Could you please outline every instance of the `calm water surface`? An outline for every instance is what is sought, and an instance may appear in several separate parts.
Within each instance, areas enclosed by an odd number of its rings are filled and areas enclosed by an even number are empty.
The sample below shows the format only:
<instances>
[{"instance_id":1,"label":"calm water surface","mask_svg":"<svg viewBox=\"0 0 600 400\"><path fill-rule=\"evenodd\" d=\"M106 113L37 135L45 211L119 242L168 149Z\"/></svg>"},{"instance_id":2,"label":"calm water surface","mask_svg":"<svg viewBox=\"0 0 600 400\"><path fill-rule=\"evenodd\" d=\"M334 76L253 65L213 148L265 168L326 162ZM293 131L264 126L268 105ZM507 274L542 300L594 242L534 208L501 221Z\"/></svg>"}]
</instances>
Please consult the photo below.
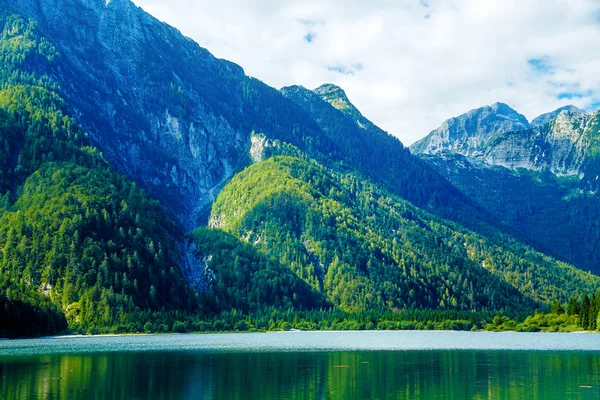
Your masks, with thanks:
<instances>
[{"instance_id":1,"label":"calm water surface","mask_svg":"<svg viewBox=\"0 0 600 400\"><path fill-rule=\"evenodd\" d=\"M600 399L600 335L575 334L462 333L458 332L296 332L292 333L205 335L168 335L123 337L55 338L34 340L0 341L0 400L22 399L259 399Z\"/></svg>"}]
</instances>

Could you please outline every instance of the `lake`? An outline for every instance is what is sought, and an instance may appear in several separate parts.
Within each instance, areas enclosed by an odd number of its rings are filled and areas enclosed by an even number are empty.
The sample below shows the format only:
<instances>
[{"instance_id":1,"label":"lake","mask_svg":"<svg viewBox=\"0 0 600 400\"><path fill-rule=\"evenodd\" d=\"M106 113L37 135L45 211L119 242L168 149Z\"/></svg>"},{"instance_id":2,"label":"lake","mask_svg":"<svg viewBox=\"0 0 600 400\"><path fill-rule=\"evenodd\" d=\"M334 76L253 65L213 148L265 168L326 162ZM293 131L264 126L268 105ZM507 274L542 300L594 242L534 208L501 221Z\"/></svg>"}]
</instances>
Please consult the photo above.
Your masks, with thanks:
<instances>
[{"instance_id":1,"label":"lake","mask_svg":"<svg viewBox=\"0 0 600 400\"><path fill-rule=\"evenodd\" d=\"M389 332L303 332L201 335L161 335L112 337L58 338L0 341L0 400L28 399L160 399L465 399L600 399L600 335L588 334L454 332Z\"/></svg>"}]
</instances>

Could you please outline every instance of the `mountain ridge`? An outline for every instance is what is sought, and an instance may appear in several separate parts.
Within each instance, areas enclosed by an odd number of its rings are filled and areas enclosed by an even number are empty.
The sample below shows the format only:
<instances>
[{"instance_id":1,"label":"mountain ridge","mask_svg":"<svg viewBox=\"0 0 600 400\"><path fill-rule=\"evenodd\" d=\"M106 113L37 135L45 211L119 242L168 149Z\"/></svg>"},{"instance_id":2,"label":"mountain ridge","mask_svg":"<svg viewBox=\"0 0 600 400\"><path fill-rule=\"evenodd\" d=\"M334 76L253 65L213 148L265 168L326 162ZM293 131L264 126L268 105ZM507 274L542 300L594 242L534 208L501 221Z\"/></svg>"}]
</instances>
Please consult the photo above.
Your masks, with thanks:
<instances>
[{"instance_id":1,"label":"mountain ridge","mask_svg":"<svg viewBox=\"0 0 600 400\"><path fill-rule=\"evenodd\" d=\"M581 113L586 114L586 112L572 105L567 105L559 108L549 113L545 113L539 116L532 120L531 125L533 127L547 123L553 120L563 111L577 112Z\"/></svg>"},{"instance_id":2,"label":"mountain ridge","mask_svg":"<svg viewBox=\"0 0 600 400\"><path fill-rule=\"evenodd\" d=\"M434 154L441 151L450 151L468 156L478 151L497 135L512 131L526 129L530 127L528 120L509 106L503 103L494 103L493 105L477 108L459 116L447 120L438 128L430 133L424 138L414 143L410 148L413 154Z\"/></svg>"},{"instance_id":3,"label":"mountain ridge","mask_svg":"<svg viewBox=\"0 0 600 400\"><path fill-rule=\"evenodd\" d=\"M565 106L537 118L530 128L498 134L493 132L488 134L491 138L485 146L467 155L448 146L432 154L421 154L422 158L441 173L464 193L509 226L522 233L537 249L584 269L598 273L598 250L594 244L600 240L600 233L596 228L599 201L597 196L600 171L600 160L598 150L600 142L600 111L588 113L572 106Z\"/></svg>"}]
</instances>

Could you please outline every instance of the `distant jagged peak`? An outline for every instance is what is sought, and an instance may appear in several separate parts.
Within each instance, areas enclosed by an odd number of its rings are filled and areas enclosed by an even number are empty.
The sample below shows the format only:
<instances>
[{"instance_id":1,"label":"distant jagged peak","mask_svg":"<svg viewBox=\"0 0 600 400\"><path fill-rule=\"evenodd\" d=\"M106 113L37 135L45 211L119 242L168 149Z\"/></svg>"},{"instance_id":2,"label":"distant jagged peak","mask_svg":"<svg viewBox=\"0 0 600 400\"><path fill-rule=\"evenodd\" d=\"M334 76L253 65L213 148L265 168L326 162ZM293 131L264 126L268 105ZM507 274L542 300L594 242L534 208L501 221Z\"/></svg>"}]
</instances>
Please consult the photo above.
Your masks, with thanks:
<instances>
[{"instance_id":1,"label":"distant jagged peak","mask_svg":"<svg viewBox=\"0 0 600 400\"><path fill-rule=\"evenodd\" d=\"M533 126L539 126L552 121L560 114L564 112L568 113L581 114L588 114L583 110L573 105L566 105L555 110L551 112L543 114L534 119L531 124Z\"/></svg>"},{"instance_id":2,"label":"distant jagged peak","mask_svg":"<svg viewBox=\"0 0 600 400\"><path fill-rule=\"evenodd\" d=\"M464 114L447 120L439 127L422 140L417 142L411 146L411 151L416 154L435 154L445 151L449 151L468 156L481 149L491 138L508 132L524 130L531 127L526 117L519 113L507 104L499 102L471 110Z\"/></svg>"},{"instance_id":3,"label":"distant jagged peak","mask_svg":"<svg viewBox=\"0 0 600 400\"><path fill-rule=\"evenodd\" d=\"M485 106L472 110L465 114L465 116L475 115L480 116L485 116L489 114L492 114L497 117L506 119L514 121L522 124L528 127L529 126L529 122L526 117L519 113L517 111L507 104L502 102L497 102L489 106ZM457 117L461 118L462 116Z\"/></svg>"}]
</instances>

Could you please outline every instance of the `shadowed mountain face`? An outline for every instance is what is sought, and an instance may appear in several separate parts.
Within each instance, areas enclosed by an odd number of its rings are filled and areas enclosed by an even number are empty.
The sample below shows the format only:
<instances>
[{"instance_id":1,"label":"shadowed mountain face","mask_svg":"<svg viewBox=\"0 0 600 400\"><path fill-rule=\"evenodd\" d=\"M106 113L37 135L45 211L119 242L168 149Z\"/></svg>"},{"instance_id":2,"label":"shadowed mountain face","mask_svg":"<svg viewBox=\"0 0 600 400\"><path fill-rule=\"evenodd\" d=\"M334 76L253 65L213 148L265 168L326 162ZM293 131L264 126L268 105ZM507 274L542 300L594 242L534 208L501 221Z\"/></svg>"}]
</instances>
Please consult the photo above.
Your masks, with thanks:
<instances>
[{"instance_id":1,"label":"shadowed mountain face","mask_svg":"<svg viewBox=\"0 0 600 400\"><path fill-rule=\"evenodd\" d=\"M11 10L36 21L42 34L50 38L62 56L50 68L40 71L49 75L58 82L76 117L112 165L129 177L141 183L156 197L167 204L185 226L194 226L195 212L207 202L213 188L231 175L249 140L242 127L231 115L241 121L241 100L233 89L237 81L244 79L242 68L219 60L171 27L158 21L127 0L20 0L9 4ZM28 69L40 69L35 64Z\"/></svg>"},{"instance_id":2,"label":"shadowed mountain face","mask_svg":"<svg viewBox=\"0 0 600 400\"><path fill-rule=\"evenodd\" d=\"M317 126L292 103L286 100L275 90L254 79L247 77L239 66L216 58L172 27L158 21L128 0L25 0L9 3L10 10L30 18L36 22L41 33L51 39L61 55L51 66L28 65L27 69L48 75L58 82L76 117L113 166L149 190L151 194L165 204L187 229L198 226L223 182L234 174L235 169L249 161L250 133L255 130L294 144L301 149L326 147L318 137ZM303 140L308 135L313 140Z\"/></svg>"},{"instance_id":3,"label":"shadowed mountain face","mask_svg":"<svg viewBox=\"0 0 600 400\"><path fill-rule=\"evenodd\" d=\"M600 231L598 223L600 219L600 202L597 196L581 191L578 178L559 178L548 172L513 171L502 167L494 167L476 163L460 155L446 154L424 157L424 159L467 195L498 218L507 225L512 227L531 242L539 250L556 258L572 264L584 270L600 274Z\"/></svg>"}]
</instances>

